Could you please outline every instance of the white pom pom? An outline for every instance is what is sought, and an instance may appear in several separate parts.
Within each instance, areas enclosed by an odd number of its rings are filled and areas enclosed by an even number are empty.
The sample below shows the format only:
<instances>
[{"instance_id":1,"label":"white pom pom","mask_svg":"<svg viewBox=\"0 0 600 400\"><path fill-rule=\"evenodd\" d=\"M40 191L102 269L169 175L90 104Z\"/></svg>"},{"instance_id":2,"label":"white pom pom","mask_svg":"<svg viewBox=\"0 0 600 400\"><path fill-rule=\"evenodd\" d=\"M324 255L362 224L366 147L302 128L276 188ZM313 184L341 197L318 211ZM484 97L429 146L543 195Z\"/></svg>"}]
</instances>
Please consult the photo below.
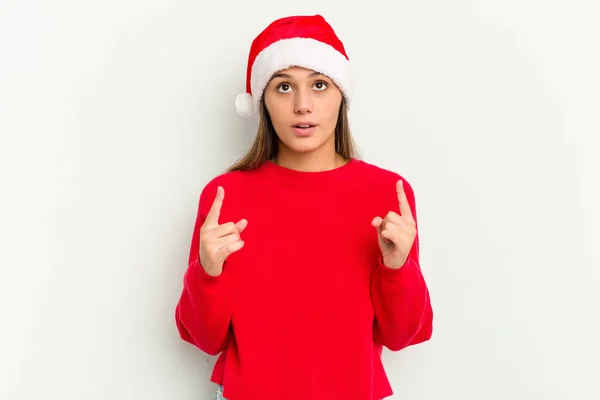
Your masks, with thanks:
<instances>
[{"instance_id":1,"label":"white pom pom","mask_svg":"<svg viewBox=\"0 0 600 400\"><path fill-rule=\"evenodd\" d=\"M236 109L239 115L244 116L250 116L254 113L253 106L253 101L252 96L248 93L239 94L236 98L235 105L236 105Z\"/></svg>"}]
</instances>

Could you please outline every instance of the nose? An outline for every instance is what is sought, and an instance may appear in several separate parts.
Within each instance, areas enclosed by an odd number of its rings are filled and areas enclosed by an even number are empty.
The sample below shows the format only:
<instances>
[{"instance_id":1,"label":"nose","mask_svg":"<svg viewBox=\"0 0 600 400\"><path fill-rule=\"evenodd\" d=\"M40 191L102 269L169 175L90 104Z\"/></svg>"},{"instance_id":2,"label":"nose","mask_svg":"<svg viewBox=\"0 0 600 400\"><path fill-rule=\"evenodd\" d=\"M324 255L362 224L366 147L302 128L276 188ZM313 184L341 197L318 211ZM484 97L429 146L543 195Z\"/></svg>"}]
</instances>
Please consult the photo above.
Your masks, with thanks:
<instances>
[{"instance_id":1,"label":"nose","mask_svg":"<svg viewBox=\"0 0 600 400\"><path fill-rule=\"evenodd\" d=\"M310 95L310 91L306 89L299 89L296 91L295 102L295 112L299 114L303 114L308 113L312 111L312 99Z\"/></svg>"}]
</instances>

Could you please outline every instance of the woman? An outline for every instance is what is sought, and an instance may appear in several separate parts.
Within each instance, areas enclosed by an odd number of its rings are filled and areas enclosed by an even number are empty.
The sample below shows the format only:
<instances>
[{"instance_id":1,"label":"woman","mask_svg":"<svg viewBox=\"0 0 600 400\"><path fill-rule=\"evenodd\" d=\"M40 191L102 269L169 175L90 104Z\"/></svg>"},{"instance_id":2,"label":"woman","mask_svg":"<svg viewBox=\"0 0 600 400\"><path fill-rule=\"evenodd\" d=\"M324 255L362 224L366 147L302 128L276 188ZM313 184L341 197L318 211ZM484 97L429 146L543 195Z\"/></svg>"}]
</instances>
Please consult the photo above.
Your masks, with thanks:
<instances>
[{"instance_id":1,"label":"woman","mask_svg":"<svg viewBox=\"0 0 600 400\"><path fill-rule=\"evenodd\" d=\"M260 114L258 134L250 152L230 169L208 183L201 192L184 287L175 315L180 337L210 355L219 355L210 380L217 384L217 397L233 400L272 399L337 399L352 400L383 399L393 393L380 359L383 345L394 352L429 339L432 332L432 311L428 290L420 269L415 203L413 189L400 175L357 159L349 131L347 115L352 99L348 56L330 25L320 15L283 18L273 22L251 44L246 81L246 93L235 99L240 115Z\"/></svg>"}]
</instances>

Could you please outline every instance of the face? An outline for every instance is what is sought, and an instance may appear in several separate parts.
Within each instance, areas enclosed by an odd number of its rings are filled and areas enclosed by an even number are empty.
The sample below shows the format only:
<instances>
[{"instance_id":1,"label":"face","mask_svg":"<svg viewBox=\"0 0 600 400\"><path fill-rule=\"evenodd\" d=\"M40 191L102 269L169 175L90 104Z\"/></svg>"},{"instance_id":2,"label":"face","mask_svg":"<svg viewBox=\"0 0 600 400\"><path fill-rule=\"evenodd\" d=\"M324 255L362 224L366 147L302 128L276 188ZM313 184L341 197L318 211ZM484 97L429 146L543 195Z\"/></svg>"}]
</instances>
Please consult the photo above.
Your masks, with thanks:
<instances>
[{"instance_id":1,"label":"face","mask_svg":"<svg viewBox=\"0 0 600 400\"><path fill-rule=\"evenodd\" d=\"M292 67L275 74L265 89L264 96L264 101L275 130L280 140L280 152L297 152L301 153L318 151L335 152L335 129L342 100L342 93L331 79L314 71L298 67Z\"/></svg>"}]
</instances>

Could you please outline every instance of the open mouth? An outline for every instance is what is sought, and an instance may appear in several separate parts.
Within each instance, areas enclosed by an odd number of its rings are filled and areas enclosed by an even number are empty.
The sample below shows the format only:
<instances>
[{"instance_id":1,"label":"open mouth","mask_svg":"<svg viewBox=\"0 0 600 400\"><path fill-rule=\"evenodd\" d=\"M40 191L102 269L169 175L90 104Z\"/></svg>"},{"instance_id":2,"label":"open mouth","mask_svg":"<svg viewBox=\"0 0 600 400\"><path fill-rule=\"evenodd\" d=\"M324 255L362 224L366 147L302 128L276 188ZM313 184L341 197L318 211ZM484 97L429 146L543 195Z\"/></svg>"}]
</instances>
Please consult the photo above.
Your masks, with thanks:
<instances>
[{"instance_id":1,"label":"open mouth","mask_svg":"<svg viewBox=\"0 0 600 400\"><path fill-rule=\"evenodd\" d=\"M314 134L316 129L317 125L313 123L310 121L301 121L291 126L293 129L296 135L301 136L310 136Z\"/></svg>"}]
</instances>

